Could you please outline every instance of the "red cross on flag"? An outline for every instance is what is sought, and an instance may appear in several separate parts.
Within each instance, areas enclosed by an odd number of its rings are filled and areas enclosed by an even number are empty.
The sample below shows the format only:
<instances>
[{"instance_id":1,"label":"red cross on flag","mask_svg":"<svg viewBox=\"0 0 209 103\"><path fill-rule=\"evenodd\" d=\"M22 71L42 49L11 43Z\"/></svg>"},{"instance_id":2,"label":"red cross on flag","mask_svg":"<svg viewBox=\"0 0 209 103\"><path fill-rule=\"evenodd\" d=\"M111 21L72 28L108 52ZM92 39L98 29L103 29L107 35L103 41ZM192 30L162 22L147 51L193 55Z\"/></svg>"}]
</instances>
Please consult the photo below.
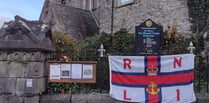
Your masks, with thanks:
<instances>
[{"instance_id":1,"label":"red cross on flag","mask_svg":"<svg viewBox=\"0 0 209 103\"><path fill-rule=\"evenodd\" d=\"M110 96L118 100L123 101L133 102L148 103L190 103L195 101L196 99L193 88L194 72L194 54L182 54L180 55L155 56L109 56L110 76Z\"/></svg>"}]
</instances>

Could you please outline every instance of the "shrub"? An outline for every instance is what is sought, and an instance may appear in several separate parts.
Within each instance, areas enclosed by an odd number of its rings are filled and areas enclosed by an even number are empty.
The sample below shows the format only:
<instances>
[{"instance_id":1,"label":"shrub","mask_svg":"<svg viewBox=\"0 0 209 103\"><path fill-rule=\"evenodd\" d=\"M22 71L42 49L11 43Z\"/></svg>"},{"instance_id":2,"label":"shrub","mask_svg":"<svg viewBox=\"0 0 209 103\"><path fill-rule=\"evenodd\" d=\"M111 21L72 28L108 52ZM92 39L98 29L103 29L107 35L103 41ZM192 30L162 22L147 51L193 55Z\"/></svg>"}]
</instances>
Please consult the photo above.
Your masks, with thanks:
<instances>
[{"instance_id":1,"label":"shrub","mask_svg":"<svg viewBox=\"0 0 209 103\"><path fill-rule=\"evenodd\" d=\"M68 57L69 58L76 58L77 54L78 54L79 48L78 44L75 39L74 39L69 35L66 33L56 31L54 32L53 33L53 38L54 44L57 52L58 58L57 58L58 60L60 56L64 55Z\"/></svg>"}]
</instances>

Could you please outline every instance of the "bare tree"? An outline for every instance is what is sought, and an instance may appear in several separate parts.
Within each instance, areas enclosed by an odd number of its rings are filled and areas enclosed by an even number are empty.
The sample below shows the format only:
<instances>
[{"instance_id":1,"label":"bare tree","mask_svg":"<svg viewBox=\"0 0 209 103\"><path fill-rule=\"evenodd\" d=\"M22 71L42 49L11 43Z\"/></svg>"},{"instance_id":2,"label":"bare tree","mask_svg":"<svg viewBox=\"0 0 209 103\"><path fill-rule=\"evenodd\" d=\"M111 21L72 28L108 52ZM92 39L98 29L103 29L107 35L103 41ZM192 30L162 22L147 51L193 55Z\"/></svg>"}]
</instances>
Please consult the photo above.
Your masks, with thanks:
<instances>
[{"instance_id":1,"label":"bare tree","mask_svg":"<svg viewBox=\"0 0 209 103\"><path fill-rule=\"evenodd\" d=\"M209 0L187 0L188 5L189 9L189 13L191 24L192 22L192 28L191 26L193 33L194 33L202 35L206 32L209 31Z\"/></svg>"}]
</instances>

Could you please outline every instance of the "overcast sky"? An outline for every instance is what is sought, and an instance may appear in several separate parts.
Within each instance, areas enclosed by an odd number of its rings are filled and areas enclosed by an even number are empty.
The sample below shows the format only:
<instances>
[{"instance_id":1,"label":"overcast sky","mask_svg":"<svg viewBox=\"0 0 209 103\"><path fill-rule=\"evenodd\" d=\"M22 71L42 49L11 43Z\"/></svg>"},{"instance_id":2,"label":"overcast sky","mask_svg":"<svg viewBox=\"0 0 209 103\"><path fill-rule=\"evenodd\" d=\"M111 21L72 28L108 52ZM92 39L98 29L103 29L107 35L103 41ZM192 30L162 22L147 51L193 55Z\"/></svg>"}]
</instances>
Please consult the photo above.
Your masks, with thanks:
<instances>
[{"instance_id":1,"label":"overcast sky","mask_svg":"<svg viewBox=\"0 0 209 103\"><path fill-rule=\"evenodd\" d=\"M11 20L13 20L15 15L18 15L28 20L38 20L43 6L44 0L1 0L0 7L0 27L2 26L3 22Z\"/></svg>"}]
</instances>

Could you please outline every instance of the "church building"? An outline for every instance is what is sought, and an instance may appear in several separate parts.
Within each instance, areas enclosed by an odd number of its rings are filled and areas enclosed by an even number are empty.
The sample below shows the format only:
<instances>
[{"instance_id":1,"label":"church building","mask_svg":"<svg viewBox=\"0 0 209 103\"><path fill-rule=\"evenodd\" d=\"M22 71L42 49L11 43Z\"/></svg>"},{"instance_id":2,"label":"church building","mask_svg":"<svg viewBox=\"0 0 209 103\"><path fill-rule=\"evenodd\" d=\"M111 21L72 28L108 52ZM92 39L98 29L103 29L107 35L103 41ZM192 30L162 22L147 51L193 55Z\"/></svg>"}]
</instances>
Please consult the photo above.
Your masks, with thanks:
<instances>
[{"instance_id":1,"label":"church building","mask_svg":"<svg viewBox=\"0 0 209 103\"><path fill-rule=\"evenodd\" d=\"M40 18L40 20L50 24L53 31L62 31L66 32L71 35L78 40L80 40L99 32L104 32L112 34L122 28L126 28L129 32L134 33L135 31L135 26L139 25L148 19L152 19L154 22L159 23L164 26L164 30L175 22L178 30L179 34L186 35L191 33L190 26L188 11L187 0L45 0L44 6Z\"/></svg>"}]
</instances>

